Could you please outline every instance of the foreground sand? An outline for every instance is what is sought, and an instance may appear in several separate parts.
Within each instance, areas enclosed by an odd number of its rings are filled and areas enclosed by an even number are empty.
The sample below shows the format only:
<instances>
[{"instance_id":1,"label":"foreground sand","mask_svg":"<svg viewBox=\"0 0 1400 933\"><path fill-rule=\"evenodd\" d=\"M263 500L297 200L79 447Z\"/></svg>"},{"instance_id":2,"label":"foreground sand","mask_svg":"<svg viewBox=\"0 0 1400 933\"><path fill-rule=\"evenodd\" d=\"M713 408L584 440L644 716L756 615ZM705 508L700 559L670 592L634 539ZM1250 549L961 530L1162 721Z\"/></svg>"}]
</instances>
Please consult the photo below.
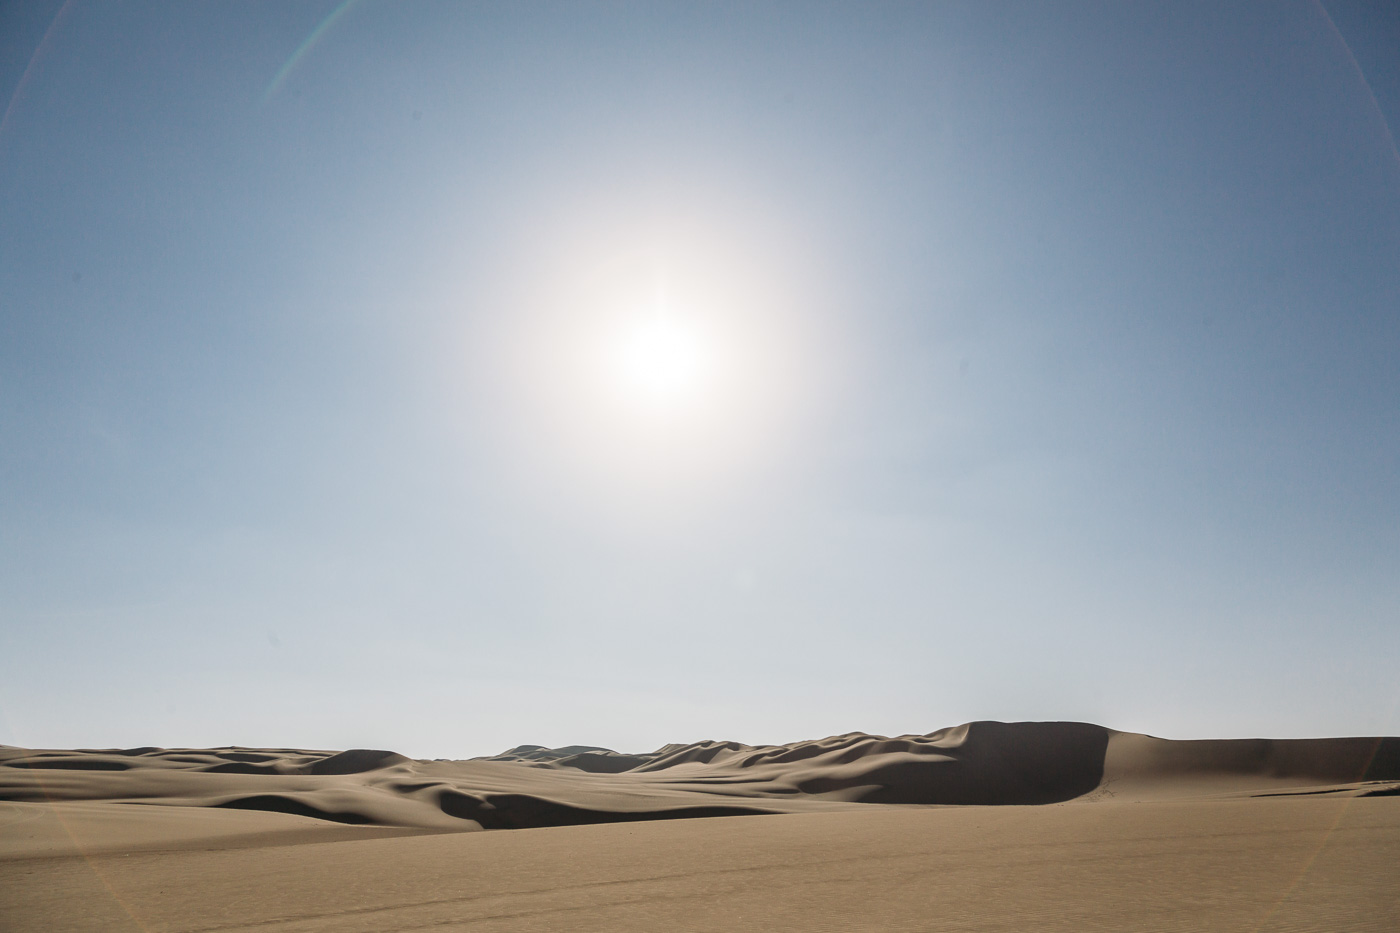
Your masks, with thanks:
<instances>
[{"instance_id":1,"label":"foreground sand","mask_svg":"<svg viewBox=\"0 0 1400 933\"><path fill-rule=\"evenodd\" d=\"M1062 740L1096 735L1081 724L989 724L900 739L848 736L763 750L711 742L595 765L628 771L586 772L568 762L578 750L519 749L495 762L412 762L382 753L223 752L254 757L266 772L186 770L219 767L218 750L48 753L49 768L31 766L35 752L7 749L0 804L0 928L7 930L259 931L500 930L1400 930L1400 810L1393 740L1177 743L1105 730L1095 769L1082 770L1095 745ZM978 781L1010 795L1064 795L1093 774L1092 787L1061 802L1038 805L921 805L861 801L974 792ZM492 800L517 818L585 823L482 833L479 821L446 812L464 807L456 795L477 800L475 813L493 820ZM699 819L644 819L692 810L699 800L784 813ZM339 815L331 820L286 812L288 800ZM102 771L126 761L189 760ZM678 753L687 760L630 773ZM1039 785L1028 761L1053 772ZM1021 754L1045 738L1042 758Z\"/></svg>"},{"instance_id":2,"label":"foreground sand","mask_svg":"<svg viewBox=\"0 0 1400 933\"><path fill-rule=\"evenodd\" d=\"M1393 931L1400 928L1400 798L1294 798L1272 798L861 811L563 827L529 830L116 854L0 860L0 912L8 931L220 931L557 930L970 930Z\"/></svg>"}]
</instances>

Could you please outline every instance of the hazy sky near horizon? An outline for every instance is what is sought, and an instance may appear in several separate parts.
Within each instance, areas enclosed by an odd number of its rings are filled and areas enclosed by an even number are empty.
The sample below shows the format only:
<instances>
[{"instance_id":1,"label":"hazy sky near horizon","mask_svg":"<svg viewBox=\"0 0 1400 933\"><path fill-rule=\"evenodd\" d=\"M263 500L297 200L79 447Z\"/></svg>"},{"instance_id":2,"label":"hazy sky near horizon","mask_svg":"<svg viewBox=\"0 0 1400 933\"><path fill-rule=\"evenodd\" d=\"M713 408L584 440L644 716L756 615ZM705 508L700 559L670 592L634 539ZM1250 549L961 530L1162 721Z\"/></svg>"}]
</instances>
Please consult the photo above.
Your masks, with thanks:
<instances>
[{"instance_id":1,"label":"hazy sky near horizon","mask_svg":"<svg viewBox=\"0 0 1400 933\"><path fill-rule=\"evenodd\" d=\"M391 748L418 757L468 757L527 742L641 749L710 737L776 743L853 730L919 733L973 719L1077 719L1173 737L1400 733L1400 155L1400 14L1380 3L97 3L0 5L0 743L43 746L248 745ZM644 342L639 377L619 355L658 308L684 325L680 351Z\"/></svg>"}]
</instances>

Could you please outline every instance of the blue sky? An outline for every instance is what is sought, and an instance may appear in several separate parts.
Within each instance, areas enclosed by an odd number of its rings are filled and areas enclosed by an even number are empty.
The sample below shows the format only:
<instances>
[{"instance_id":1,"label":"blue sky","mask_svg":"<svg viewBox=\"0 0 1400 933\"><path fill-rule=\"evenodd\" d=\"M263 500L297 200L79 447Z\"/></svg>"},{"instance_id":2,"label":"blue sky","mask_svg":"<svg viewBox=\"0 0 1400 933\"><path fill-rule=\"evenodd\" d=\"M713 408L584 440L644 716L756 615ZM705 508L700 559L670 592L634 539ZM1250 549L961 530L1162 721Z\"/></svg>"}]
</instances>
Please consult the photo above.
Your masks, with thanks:
<instances>
[{"instance_id":1,"label":"blue sky","mask_svg":"<svg viewBox=\"0 0 1400 933\"><path fill-rule=\"evenodd\" d=\"M428 758L486 754L521 742L601 744L631 750L710 737L777 743L845 731L921 732L972 719L1081 719L1174 737L1400 733L1400 294L1399 17L1379 3L783 4L74 3L0 6L0 529L0 742L46 746L217 744L386 747ZM644 424L606 392L602 341L657 285L713 351L704 412L666 411Z\"/></svg>"}]
</instances>

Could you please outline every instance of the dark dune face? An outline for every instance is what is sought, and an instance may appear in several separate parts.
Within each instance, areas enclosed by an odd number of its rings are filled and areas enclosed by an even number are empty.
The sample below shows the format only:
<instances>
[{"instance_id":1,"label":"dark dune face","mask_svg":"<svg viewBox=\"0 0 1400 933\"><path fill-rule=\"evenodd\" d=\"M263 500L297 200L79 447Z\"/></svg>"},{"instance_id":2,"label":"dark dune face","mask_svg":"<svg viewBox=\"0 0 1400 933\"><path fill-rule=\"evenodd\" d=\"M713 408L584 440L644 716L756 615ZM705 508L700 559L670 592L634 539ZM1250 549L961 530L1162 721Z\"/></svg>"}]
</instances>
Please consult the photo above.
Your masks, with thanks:
<instances>
[{"instance_id":1,"label":"dark dune face","mask_svg":"<svg viewBox=\"0 0 1400 933\"><path fill-rule=\"evenodd\" d=\"M1370 755L1369 761L1360 778L1363 781L1380 781L1400 778L1400 738L1388 737L1389 738L1361 739L1362 743L1374 743L1374 749Z\"/></svg>"},{"instance_id":2,"label":"dark dune face","mask_svg":"<svg viewBox=\"0 0 1400 933\"><path fill-rule=\"evenodd\" d=\"M351 810L331 810L306 802L295 796L274 794L262 794L230 800L212 805L220 808L235 809L258 810L304 816L336 822L352 824L370 824L376 821L367 815Z\"/></svg>"},{"instance_id":3,"label":"dark dune face","mask_svg":"<svg viewBox=\"0 0 1400 933\"><path fill-rule=\"evenodd\" d=\"M917 736L889 737L852 733L785 745L758 746L712 741L666 746L651 753L630 755L592 746L520 746L493 758L464 761L416 761L386 750L355 749L336 753L283 749L158 749L42 751L0 747L0 801L85 800L270 811L342 823L451 830L500 829L900 805L1026 805L1056 803L1084 797L1305 793L1394 794L1385 781L1400 781L1400 738L1171 741L1075 722L979 722Z\"/></svg>"},{"instance_id":4,"label":"dark dune face","mask_svg":"<svg viewBox=\"0 0 1400 933\"><path fill-rule=\"evenodd\" d=\"M834 774L811 778L798 786L805 793L819 793L855 787L869 789L848 799L869 803L968 805L1019 805L1056 803L1091 793L1101 782L1109 732L1106 728L1084 723L1021 723L979 722L930 735L925 741L938 752L891 750L859 759ZM909 747L924 744L918 740L910 740Z\"/></svg>"},{"instance_id":5,"label":"dark dune face","mask_svg":"<svg viewBox=\"0 0 1400 933\"><path fill-rule=\"evenodd\" d=\"M773 811L753 807L731 806L695 806L664 809L629 811L610 811L572 805L525 794L488 794L480 797L452 790L443 790L437 800L444 813L461 819L474 821L486 829L516 829L669 819L678 819L726 816L754 815Z\"/></svg>"}]
</instances>

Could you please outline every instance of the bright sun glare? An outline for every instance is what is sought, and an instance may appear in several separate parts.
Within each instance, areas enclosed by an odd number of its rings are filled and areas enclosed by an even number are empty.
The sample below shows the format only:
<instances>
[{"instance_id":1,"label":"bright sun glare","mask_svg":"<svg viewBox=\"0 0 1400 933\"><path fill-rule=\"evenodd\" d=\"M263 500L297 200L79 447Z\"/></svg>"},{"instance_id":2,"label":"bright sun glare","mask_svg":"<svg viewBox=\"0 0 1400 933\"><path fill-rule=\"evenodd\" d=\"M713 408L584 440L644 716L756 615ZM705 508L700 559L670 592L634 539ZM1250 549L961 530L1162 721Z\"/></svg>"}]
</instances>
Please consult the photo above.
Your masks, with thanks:
<instances>
[{"instance_id":1,"label":"bright sun glare","mask_svg":"<svg viewBox=\"0 0 1400 933\"><path fill-rule=\"evenodd\" d=\"M684 320L664 313L655 313L620 329L612 344L608 367L616 389L629 405L652 414L671 414L697 407L711 388L714 375L713 349L698 328Z\"/></svg>"}]
</instances>

